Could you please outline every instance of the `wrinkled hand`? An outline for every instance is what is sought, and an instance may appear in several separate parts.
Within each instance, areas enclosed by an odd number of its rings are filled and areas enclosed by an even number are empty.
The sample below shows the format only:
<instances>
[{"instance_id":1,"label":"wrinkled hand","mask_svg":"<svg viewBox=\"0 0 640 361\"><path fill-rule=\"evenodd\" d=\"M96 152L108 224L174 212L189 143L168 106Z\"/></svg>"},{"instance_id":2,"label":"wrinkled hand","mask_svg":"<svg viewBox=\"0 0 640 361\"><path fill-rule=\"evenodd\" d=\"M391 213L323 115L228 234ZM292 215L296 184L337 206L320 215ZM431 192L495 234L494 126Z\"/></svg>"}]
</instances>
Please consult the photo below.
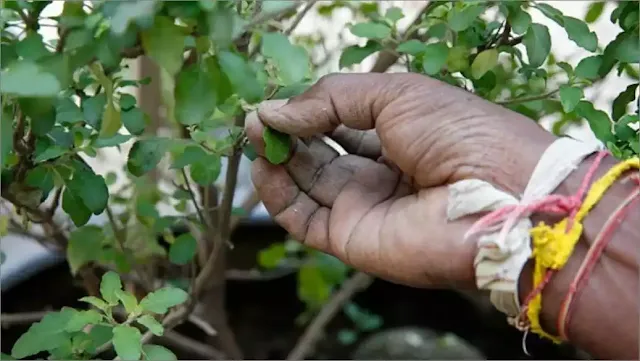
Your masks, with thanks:
<instances>
[{"instance_id":1,"label":"wrinkled hand","mask_svg":"<svg viewBox=\"0 0 640 361\"><path fill-rule=\"evenodd\" d=\"M282 165L273 165L260 156L252 164L252 177L260 198L273 218L294 237L309 246L334 255L353 267L392 281L415 286L441 287L445 286L474 287L473 261L476 246L461 239L475 218L471 217L453 222L446 221L447 193L446 185L464 179L475 178L487 181L515 194L521 193L540 155L553 140L552 136L529 119L479 98L468 92L418 74L340 74L326 76L306 92L286 102L276 101L266 102L246 119L247 135L259 154L264 155L263 129L265 125L297 137L289 161ZM329 135L350 154L342 155L314 135Z\"/></svg>"}]
</instances>

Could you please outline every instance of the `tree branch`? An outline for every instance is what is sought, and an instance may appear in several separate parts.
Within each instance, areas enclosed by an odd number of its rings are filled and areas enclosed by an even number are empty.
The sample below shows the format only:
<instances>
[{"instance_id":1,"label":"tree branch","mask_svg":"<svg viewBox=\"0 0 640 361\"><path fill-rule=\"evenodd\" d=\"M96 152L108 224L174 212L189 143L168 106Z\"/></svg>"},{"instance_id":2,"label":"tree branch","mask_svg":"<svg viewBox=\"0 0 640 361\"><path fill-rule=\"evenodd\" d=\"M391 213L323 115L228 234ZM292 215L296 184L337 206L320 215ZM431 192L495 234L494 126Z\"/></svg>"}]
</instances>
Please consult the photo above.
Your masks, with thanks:
<instances>
[{"instance_id":1,"label":"tree branch","mask_svg":"<svg viewBox=\"0 0 640 361\"><path fill-rule=\"evenodd\" d=\"M292 33L306 15L313 7L318 0L308 0L308 1L306 5L297 15L290 26L284 33L284 34L288 36L292 34Z\"/></svg>"},{"instance_id":2,"label":"tree branch","mask_svg":"<svg viewBox=\"0 0 640 361\"><path fill-rule=\"evenodd\" d=\"M312 350L319 339L325 327L349 300L358 292L368 287L372 282L374 278L362 272L358 272L343 283L340 289L324 306L305 331L294 348L287 357L287 360L304 360Z\"/></svg>"},{"instance_id":3,"label":"tree branch","mask_svg":"<svg viewBox=\"0 0 640 361\"><path fill-rule=\"evenodd\" d=\"M502 101L497 101L496 104L505 105L521 103L532 101L547 99L548 98L560 91L559 87L558 89L553 90L543 94L539 95L523 97L510 99Z\"/></svg>"}]
</instances>

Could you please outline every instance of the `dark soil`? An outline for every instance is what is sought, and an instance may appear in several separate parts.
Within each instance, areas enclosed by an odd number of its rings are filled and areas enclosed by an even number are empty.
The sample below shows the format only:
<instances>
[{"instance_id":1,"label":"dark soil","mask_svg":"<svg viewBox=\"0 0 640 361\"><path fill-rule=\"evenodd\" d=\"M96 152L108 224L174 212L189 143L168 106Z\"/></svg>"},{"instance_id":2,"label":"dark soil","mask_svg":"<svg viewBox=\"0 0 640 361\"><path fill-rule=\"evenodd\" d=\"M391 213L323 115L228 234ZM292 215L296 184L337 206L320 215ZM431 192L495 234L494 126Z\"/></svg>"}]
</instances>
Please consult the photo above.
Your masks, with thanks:
<instances>
[{"instance_id":1,"label":"dark soil","mask_svg":"<svg viewBox=\"0 0 640 361\"><path fill-rule=\"evenodd\" d=\"M404 326L415 326L454 333L470 342L490 359L577 359L576 353L571 347L557 346L529 335L527 343L531 358L522 352L522 334L507 325L502 315L494 311L487 315L458 293L450 291L416 289L376 280L372 286L354 298L358 305L380 315L384 319L383 329ZM229 320L247 359L284 359L295 344L302 331L295 323L295 319L303 309L303 305L297 300L295 275L290 275L268 281L229 281L227 295ZM84 295L80 285L75 285L66 264L61 264L48 270L7 292L2 294L1 305L3 313L37 311L45 308L58 309L64 306L84 307L76 300ZM253 267L256 252L270 242L283 239L286 233L276 227L241 227L234 236L236 247L229 255L229 267L247 269ZM340 329L352 326L346 316L340 314L328 325L327 336L318 345L313 359L348 359L358 343L345 348L337 340L337 333ZM2 330L2 352L10 353L11 347L20 335L27 330L28 325L16 325ZM202 332L189 325L183 325L176 330L197 339L204 340ZM174 349L181 359L197 357L186 352L180 352Z\"/></svg>"}]
</instances>

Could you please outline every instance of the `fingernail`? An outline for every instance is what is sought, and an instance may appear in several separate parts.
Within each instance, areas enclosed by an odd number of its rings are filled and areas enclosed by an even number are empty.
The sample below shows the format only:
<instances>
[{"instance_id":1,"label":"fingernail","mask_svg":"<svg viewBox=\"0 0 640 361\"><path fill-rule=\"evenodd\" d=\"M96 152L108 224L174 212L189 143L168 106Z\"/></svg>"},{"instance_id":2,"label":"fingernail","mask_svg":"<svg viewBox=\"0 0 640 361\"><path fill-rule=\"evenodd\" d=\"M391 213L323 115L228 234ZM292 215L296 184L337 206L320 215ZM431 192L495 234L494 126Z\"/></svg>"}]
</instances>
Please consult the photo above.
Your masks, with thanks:
<instances>
[{"instance_id":1,"label":"fingernail","mask_svg":"<svg viewBox=\"0 0 640 361\"><path fill-rule=\"evenodd\" d=\"M285 99L280 99L276 100L268 100L261 103L259 107L259 111L276 111L283 106L287 104L287 100Z\"/></svg>"}]
</instances>

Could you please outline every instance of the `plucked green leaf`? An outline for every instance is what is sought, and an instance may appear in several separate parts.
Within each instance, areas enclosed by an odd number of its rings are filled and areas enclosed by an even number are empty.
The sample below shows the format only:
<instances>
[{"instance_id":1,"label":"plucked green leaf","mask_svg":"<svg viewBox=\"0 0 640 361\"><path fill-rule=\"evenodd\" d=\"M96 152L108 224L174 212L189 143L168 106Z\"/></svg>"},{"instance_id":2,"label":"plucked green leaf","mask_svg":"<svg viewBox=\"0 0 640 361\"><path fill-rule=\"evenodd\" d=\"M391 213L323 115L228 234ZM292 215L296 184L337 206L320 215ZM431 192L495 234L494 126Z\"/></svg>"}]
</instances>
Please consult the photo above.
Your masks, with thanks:
<instances>
[{"instance_id":1,"label":"plucked green leaf","mask_svg":"<svg viewBox=\"0 0 640 361\"><path fill-rule=\"evenodd\" d=\"M171 245L169 252L169 259L172 263L177 264L183 265L188 263L192 260L195 255L197 247L197 242L195 238L189 233L185 233L176 238L174 242Z\"/></svg>"},{"instance_id":2,"label":"plucked green leaf","mask_svg":"<svg viewBox=\"0 0 640 361\"><path fill-rule=\"evenodd\" d=\"M301 46L292 45L287 36L280 33L272 32L263 34L261 47L262 55L269 59L273 60L278 70L278 77L283 81L284 85L289 85L297 83L305 79L310 72L310 59L305 49Z\"/></svg>"},{"instance_id":3,"label":"plucked green leaf","mask_svg":"<svg viewBox=\"0 0 640 361\"><path fill-rule=\"evenodd\" d=\"M274 164L280 164L284 162L288 159L291 147L291 140L290 136L269 127L265 127L263 133L263 139L265 143L265 155L268 161Z\"/></svg>"},{"instance_id":4,"label":"plucked green leaf","mask_svg":"<svg viewBox=\"0 0 640 361\"><path fill-rule=\"evenodd\" d=\"M564 16L563 19L564 23L564 27L570 39L574 41L577 45L589 51L593 52L597 50L598 40L595 32L590 31L588 25L579 19L567 16Z\"/></svg>"},{"instance_id":5,"label":"plucked green leaf","mask_svg":"<svg viewBox=\"0 0 640 361\"><path fill-rule=\"evenodd\" d=\"M122 284L120 278L118 274L112 271L108 271L103 275L100 286L100 291L103 298L108 304L112 305L116 305L119 301L116 293L117 290L122 290Z\"/></svg>"},{"instance_id":6,"label":"plucked green leaf","mask_svg":"<svg viewBox=\"0 0 640 361\"><path fill-rule=\"evenodd\" d=\"M369 56L379 51L383 48L382 45L375 41L369 40L366 45L361 47L356 45L350 46L344 49L340 56L339 63L339 67L342 68L349 67L355 64L359 64L360 63Z\"/></svg>"},{"instance_id":7,"label":"plucked green leaf","mask_svg":"<svg viewBox=\"0 0 640 361\"><path fill-rule=\"evenodd\" d=\"M151 138L149 139L142 139L135 142L130 150L128 155L127 168L131 174L137 177L141 176L154 169L163 157L167 149L167 143L165 139L159 138Z\"/></svg>"},{"instance_id":8,"label":"plucked green leaf","mask_svg":"<svg viewBox=\"0 0 640 361\"><path fill-rule=\"evenodd\" d=\"M115 294L124 307L127 314L131 314L135 312L138 305L137 299L134 295L127 291L116 289Z\"/></svg>"},{"instance_id":9,"label":"plucked green leaf","mask_svg":"<svg viewBox=\"0 0 640 361\"><path fill-rule=\"evenodd\" d=\"M459 55L465 58L461 61L466 63L468 67L468 59L466 53L456 53L456 48L451 49L443 42L428 44L422 54L423 69L427 75L433 75L438 74L445 65L447 65L450 58ZM454 65L459 64L460 59L452 59L449 68L450 72L460 71L464 69L455 67Z\"/></svg>"},{"instance_id":10,"label":"plucked green leaf","mask_svg":"<svg viewBox=\"0 0 640 361\"><path fill-rule=\"evenodd\" d=\"M154 60L158 65L166 70L169 74L174 75L180 70L183 62L184 42L185 36L178 25L175 25L172 19L162 16L157 16L154 20L154 24L150 29L143 31L141 36L142 46L148 56Z\"/></svg>"},{"instance_id":11,"label":"plucked green leaf","mask_svg":"<svg viewBox=\"0 0 640 361\"><path fill-rule=\"evenodd\" d=\"M124 360L140 360L142 349L141 334L138 329L131 326L123 325L119 325L113 328L113 345L117 355Z\"/></svg>"},{"instance_id":12,"label":"plucked green leaf","mask_svg":"<svg viewBox=\"0 0 640 361\"><path fill-rule=\"evenodd\" d=\"M452 30L457 32L461 32L469 28L473 23L483 13L485 9L485 5L481 4L472 4L465 7L461 9L457 8L452 9L447 15L447 21L449 25Z\"/></svg>"},{"instance_id":13,"label":"plucked green leaf","mask_svg":"<svg viewBox=\"0 0 640 361\"><path fill-rule=\"evenodd\" d=\"M140 305L144 311L160 314L164 314L170 308L183 303L188 299L188 294L184 291L178 288L166 287L150 293L141 300Z\"/></svg>"},{"instance_id":14,"label":"plucked green leaf","mask_svg":"<svg viewBox=\"0 0 640 361\"><path fill-rule=\"evenodd\" d=\"M237 93L248 102L253 103L259 102L264 96L264 89L258 80L256 73L243 57L234 53L226 51L223 51L218 54L218 59L220 67Z\"/></svg>"},{"instance_id":15,"label":"plucked green leaf","mask_svg":"<svg viewBox=\"0 0 640 361\"><path fill-rule=\"evenodd\" d=\"M18 97L32 97L36 98L45 97L52 97L57 95L61 89L60 83L55 76L42 70L34 63L24 60L14 62L7 68L0 73L1 82L0 83L0 93L12 95Z\"/></svg>"},{"instance_id":16,"label":"plucked green leaf","mask_svg":"<svg viewBox=\"0 0 640 361\"><path fill-rule=\"evenodd\" d=\"M175 354L166 348L162 346L158 345L144 345L143 350L146 356L144 357L148 360L153 361L169 361L178 360Z\"/></svg>"},{"instance_id":17,"label":"plucked green leaf","mask_svg":"<svg viewBox=\"0 0 640 361\"><path fill-rule=\"evenodd\" d=\"M95 226L89 225L78 228L71 233L66 251L67 259L72 274L76 274L79 268L88 262L98 260L100 256L103 241L105 237L102 228Z\"/></svg>"},{"instance_id":18,"label":"plucked green leaf","mask_svg":"<svg viewBox=\"0 0 640 361\"><path fill-rule=\"evenodd\" d=\"M564 111L568 113L573 111L578 103L584 96L582 88L567 86L562 86L559 93L562 106Z\"/></svg>"},{"instance_id":19,"label":"plucked green leaf","mask_svg":"<svg viewBox=\"0 0 640 361\"><path fill-rule=\"evenodd\" d=\"M385 39L391 35L391 28L385 24L370 22L365 23L358 23L351 26L350 30L353 35L364 38L371 39Z\"/></svg>"},{"instance_id":20,"label":"plucked green leaf","mask_svg":"<svg viewBox=\"0 0 640 361\"><path fill-rule=\"evenodd\" d=\"M530 65L534 67L538 67L542 65L548 56L551 49L551 41L548 29L545 25L534 23L530 27L526 34L524 35L523 42L526 48Z\"/></svg>"},{"instance_id":21,"label":"plucked green leaf","mask_svg":"<svg viewBox=\"0 0 640 361\"><path fill-rule=\"evenodd\" d=\"M149 315L143 315L137 319L137 322L144 326L155 335L158 336L162 336L164 331L164 329L161 323L156 320L153 316Z\"/></svg>"},{"instance_id":22,"label":"plucked green leaf","mask_svg":"<svg viewBox=\"0 0 640 361\"><path fill-rule=\"evenodd\" d=\"M202 68L195 65L181 71L178 75L176 83L175 94L175 116L176 120L185 125L194 125L201 124L211 117L216 107L216 92L214 80L209 72L202 70Z\"/></svg>"},{"instance_id":23,"label":"plucked green leaf","mask_svg":"<svg viewBox=\"0 0 640 361\"><path fill-rule=\"evenodd\" d=\"M306 303L312 309L320 306L326 302L330 295L331 289L330 285L326 282L318 268L312 265L304 264L300 269L298 273L298 295L299 299Z\"/></svg>"},{"instance_id":24,"label":"plucked green leaf","mask_svg":"<svg viewBox=\"0 0 640 361\"><path fill-rule=\"evenodd\" d=\"M498 62L498 53L497 49L488 49L478 54L474 60L471 66L471 72L474 79L479 79L496 66Z\"/></svg>"}]
</instances>

